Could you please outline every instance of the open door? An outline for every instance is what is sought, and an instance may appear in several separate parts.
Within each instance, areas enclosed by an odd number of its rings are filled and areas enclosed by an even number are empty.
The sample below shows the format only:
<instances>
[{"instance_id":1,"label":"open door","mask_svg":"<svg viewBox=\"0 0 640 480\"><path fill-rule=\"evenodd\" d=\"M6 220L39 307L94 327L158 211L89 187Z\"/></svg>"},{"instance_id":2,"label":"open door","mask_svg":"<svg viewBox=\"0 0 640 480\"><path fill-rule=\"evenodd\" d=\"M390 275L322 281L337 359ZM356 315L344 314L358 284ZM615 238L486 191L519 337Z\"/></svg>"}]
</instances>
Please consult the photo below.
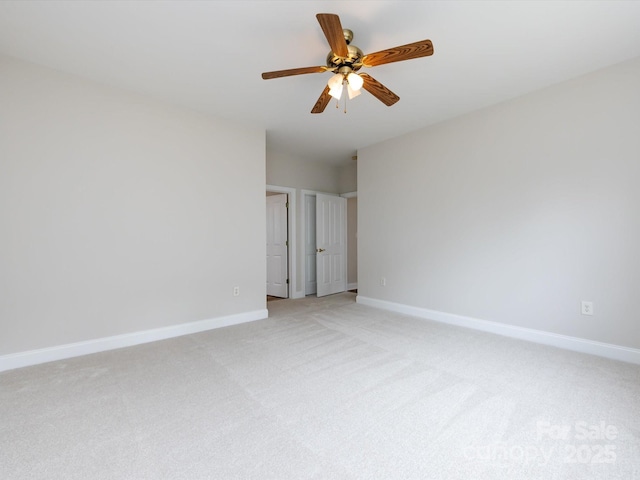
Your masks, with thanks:
<instances>
[{"instance_id":1,"label":"open door","mask_svg":"<svg viewBox=\"0 0 640 480\"><path fill-rule=\"evenodd\" d=\"M305 233L304 251L305 281L305 295L317 295L317 283L316 264L317 260L316 245L316 196L315 195L304 195Z\"/></svg>"},{"instance_id":2,"label":"open door","mask_svg":"<svg viewBox=\"0 0 640 480\"><path fill-rule=\"evenodd\" d=\"M287 194L281 194L277 195L271 195L266 197L267 239L267 295L284 298L288 298L288 249L287 240L288 236L287 213Z\"/></svg>"},{"instance_id":3,"label":"open door","mask_svg":"<svg viewBox=\"0 0 640 480\"><path fill-rule=\"evenodd\" d=\"M317 292L318 297L346 291L346 199L341 197L321 194L316 194L316 258Z\"/></svg>"}]
</instances>

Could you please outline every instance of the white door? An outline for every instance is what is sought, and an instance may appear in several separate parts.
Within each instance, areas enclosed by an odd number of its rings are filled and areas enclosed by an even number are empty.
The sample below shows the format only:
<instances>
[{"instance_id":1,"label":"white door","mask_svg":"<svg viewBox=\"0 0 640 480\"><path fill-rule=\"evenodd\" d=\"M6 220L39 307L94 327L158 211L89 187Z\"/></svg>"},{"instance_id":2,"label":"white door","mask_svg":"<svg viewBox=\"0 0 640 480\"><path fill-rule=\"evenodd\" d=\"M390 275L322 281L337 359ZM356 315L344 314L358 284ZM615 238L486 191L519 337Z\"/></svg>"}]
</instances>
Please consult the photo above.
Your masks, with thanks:
<instances>
[{"instance_id":1,"label":"white door","mask_svg":"<svg viewBox=\"0 0 640 480\"><path fill-rule=\"evenodd\" d=\"M341 197L321 194L316 194L316 253L317 293L318 297L345 291L346 287L346 199Z\"/></svg>"},{"instance_id":2,"label":"white door","mask_svg":"<svg viewBox=\"0 0 640 480\"><path fill-rule=\"evenodd\" d=\"M288 298L288 269L287 254L287 195L285 194L266 196L267 240L267 295L285 298Z\"/></svg>"},{"instance_id":3,"label":"white door","mask_svg":"<svg viewBox=\"0 0 640 480\"><path fill-rule=\"evenodd\" d=\"M304 195L305 220L305 284L305 295L316 294L317 290L316 259L316 195Z\"/></svg>"}]
</instances>

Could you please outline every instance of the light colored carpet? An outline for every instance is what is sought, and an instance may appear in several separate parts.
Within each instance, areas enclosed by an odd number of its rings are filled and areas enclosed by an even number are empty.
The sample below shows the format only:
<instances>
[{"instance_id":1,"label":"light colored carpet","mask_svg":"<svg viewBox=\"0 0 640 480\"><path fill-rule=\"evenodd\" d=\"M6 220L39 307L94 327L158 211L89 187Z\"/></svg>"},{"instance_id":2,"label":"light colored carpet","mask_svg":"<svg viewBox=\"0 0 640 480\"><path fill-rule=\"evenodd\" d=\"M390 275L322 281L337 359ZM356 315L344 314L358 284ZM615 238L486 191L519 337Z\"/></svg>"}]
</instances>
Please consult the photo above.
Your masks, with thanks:
<instances>
[{"instance_id":1,"label":"light colored carpet","mask_svg":"<svg viewBox=\"0 0 640 480\"><path fill-rule=\"evenodd\" d=\"M310 298L269 302L270 319L165 341L0 373L0 478L5 479L522 479L640 479L640 366L622 363L385 312L356 304L352 292L321 299Z\"/></svg>"}]
</instances>

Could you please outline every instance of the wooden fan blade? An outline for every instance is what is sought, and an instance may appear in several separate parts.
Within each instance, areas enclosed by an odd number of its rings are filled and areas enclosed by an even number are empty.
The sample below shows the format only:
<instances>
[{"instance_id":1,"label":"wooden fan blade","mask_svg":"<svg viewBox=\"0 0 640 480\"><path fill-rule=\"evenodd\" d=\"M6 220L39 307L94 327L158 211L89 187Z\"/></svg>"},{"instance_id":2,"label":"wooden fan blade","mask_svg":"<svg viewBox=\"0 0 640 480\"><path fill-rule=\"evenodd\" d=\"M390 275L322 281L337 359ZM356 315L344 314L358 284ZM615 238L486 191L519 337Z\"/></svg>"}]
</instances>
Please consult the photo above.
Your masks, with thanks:
<instances>
[{"instance_id":1,"label":"wooden fan blade","mask_svg":"<svg viewBox=\"0 0 640 480\"><path fill-rule=\"evenodd\" d=\"M370 54L365 55L362 59L363 66L371 67L389 63L401 61L433 55L433 46L431 40L424 40L413 43L388 49Z\"/></svg>"},{"instance_id":2,"label":"wooden fan blade","mask_svg":"<svg viewBox=\"0 0 640 480\"><path fill-rule=\"evenodd\" d=\"M382 84L369 75L365 73L359 73L363 80L363 88L373 95L385 104L385 105L390 106L394 104L400 100L400 97L395 94Z\"/></svg>"},{"instance_id":3,"label":"wooden fan blade","mask_svg":"<svg viewBox=\"0 0 640 480\"><path fill-rule=\"evenodd\" d=\"M322 113L325 109L331 98L329 94L329 87L326 85L322 93L310 113Z\"/></svg>"},{"instance_id":4,"label":"wooden fan blade","mask_svg":"<svg viewBox=\"0 0 640 480\"><path fill-rule=\"evenodd\" d=\"M290 76L303 74L320 73L327 71L327 67L321 66L314 67L308 67L298 68L276 71L262 73L262 79L270 79Z\"/></svg>"},{"instance_id":5,"label":"wooden fan blade","mask_svg":"<svg viewBox=\"0 0 640 480\"><path fill-rule=\"evenodd\" d=\"M340 57L348 57L348 50L346 41L344 37L342 26L338 15L332 14L321 13L316 15L316 16L333 53Z\"/></svg>"}]
</instances>

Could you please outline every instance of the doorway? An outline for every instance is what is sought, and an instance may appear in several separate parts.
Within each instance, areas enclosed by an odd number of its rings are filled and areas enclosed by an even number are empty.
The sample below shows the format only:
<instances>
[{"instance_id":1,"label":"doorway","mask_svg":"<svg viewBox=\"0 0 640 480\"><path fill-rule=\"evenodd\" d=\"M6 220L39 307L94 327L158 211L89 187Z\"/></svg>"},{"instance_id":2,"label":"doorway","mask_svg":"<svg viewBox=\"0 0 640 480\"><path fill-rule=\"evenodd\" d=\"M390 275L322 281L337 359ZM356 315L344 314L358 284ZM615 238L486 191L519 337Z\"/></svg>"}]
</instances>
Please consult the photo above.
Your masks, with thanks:
<instances>
[{"instance_id":1,"label":"doorway","mask_svg":"<svg viewBox=\"0 0 640 480\"><path fill-rule=\"evenodd\" d=\"M317 295L316 268L316 195L323 192L270 185L266 185L267 194L287 193L288 197L289 208L287 209L288 241L288 298L303 298L307 295ZM348 194L338 195L347 199L347 252L346 256L347 268L347 290L357 289L357 254L354 247L356 240L357 213L349 205L357 194L353 192ZM312 289L316 282L316 290ZM328 194L332 196L339 196L334 194Z\"/></svg>"}]
</instances>

